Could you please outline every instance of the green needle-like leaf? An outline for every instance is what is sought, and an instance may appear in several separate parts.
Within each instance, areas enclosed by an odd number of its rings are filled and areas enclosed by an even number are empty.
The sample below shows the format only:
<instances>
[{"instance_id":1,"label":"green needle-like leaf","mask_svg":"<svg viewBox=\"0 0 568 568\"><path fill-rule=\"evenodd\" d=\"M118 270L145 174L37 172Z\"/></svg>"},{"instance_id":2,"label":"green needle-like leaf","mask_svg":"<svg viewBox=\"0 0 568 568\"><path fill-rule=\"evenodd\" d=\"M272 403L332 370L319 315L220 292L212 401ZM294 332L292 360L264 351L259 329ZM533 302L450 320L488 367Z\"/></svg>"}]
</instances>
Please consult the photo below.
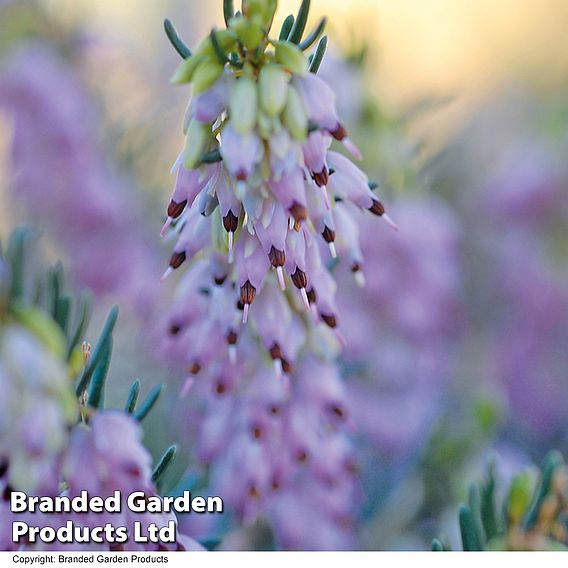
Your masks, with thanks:
<instances>
[{"instance_id":1,"label":"green needle-like leaf","mask_svg":"<svg viewBox=\"0 0 568 568\"><path fill-rule=\"evenodd\" d=\"M487 479L481 489L481 514L483 525L487 540L489 541L498 536L500 530L495 499L495 463L489 464Z\"/></svg>"},{"instance_id":2,"label":"green needle-like leaf","mask_svg":"<svg viewBox=\"0 0 568 568\"><path fill-rule=\"evenodd\" d=\"M216 30L212 29L210 33L210 40L216 55L220 63L223 65L229 61L228 57L219 43L217 39Z\"/></svg>"},{"instance_id":3,"label":"green needle-like leaf","mask_svg":"<svg viewBox=\"0 0 568 568\"><path fill-rule=\"evenodd\" d=\"M290 13L285 19L282 25L279 35L279 42L287 39L289 35L294 24L295 20L294 16Z\"/></svg>"},{"instance_id":4,"label":"green needle-like leaf","mask_svg":"<svg viewBox=\"0 0 568 568\"><path fill-rule=\"evenodd\" d=\"M67 360L71 357L72 352L81 340L87 328L90 318L90 312L92 297L89 291L85 290L81 294L79 302L79 315L75 330L68 343Z\"/></svg>"},{"instance_id":5,"label":"green needle-like leaf","mask_svg":"<svg viewBox=\"0 0 568 568\"><path fill-rule=\"evenodd\" d=\"M82 375L76 390L77 396L80 396L87 387L92 376L95 370L98 366L104 354L107 347L106 344L111 335L117 320L119 310L117 306L113 306L110 312L89 362Z\"/></svg>"},{"instance_id":6,"label":"green needle-like leaf","mask_svg":"<svg viewBox=\"0 0 568 568\"><path fill-rule=\"evenodd\" d=\"M191 55L191 50L179 35L174 25L169 19L164 19L164 29L167 36L171 43L178 53L183 59L188 59Z\"/></svg>"},{"instance_id":7,"label":"green needle-like leaf","mask_svg":"<svg viewBox=\"0 0 568 568\"><path fill-rule=\"evenodd\" d=\"M136 379L131 386L125 406L125 412L131 414L134 412L137 402L140 391L141 384L139 379Z\"/></svg>"},{"instance_id":8,"label":"green needle-like leaf","mask_svg":"<svg viewBox=\"0 0 568 568\"><path fill-rule=\"evenodd\" d=\"M134 415L138 421L142 421L147 415L153 407L157 401L163 389L163 385L157 385L150 393L139 409Z\"/></svg>"},{"instance_id":9,"label":"green needle-like leaf","mask_svg":"<svg viewBox=\"0 0 568 568\"><path fill-rule=\"evenodd\" d=\"M301 42L303 34L305 30L309 13L310 7L310 0L302 0L298 13L293 26L290 33L287 40L298 45Z\"/></svg>"},{"instance_id":10,"label":"green needle-like leaf","mask_svg":"<svg viewBox=\"0 0 568 568\"><path fill-rule=\"evenodd\" d=\"M112 336L109 336L105 343L103 352L100 358L100 361L93 373L90 387L88 395L88 403L90 407L97 408L104 406L104 392L106 380L108 373L112 353L113 341Z\"/></svg>"},{"instance_id":11,"label":"green needle-like leaf","mask_svg":"<svg viewBox=\"0 0 568 568\"><path fill-rule=\"evenodd\" d=\"M219 545L221 543L221 539L219 538L208 538L210 539L205 539L198 542L208 551L212 551L216 549Z\"/></svg>"},{"instance_id":12,"label":"green needle-like leaf","mask_svg":"<svg viewBox=\"0 0 568 568\"><path fill-rule=\"evenodd\" d=\"M71 303L71 299L70 295L66 294L59 298L56 306L55 313L55 320L61 328L66 335L67 335L68 326Z\"/></svg>"},{"instance_id":13,"label":"green needle-like leaf","mask_svg":"<svg viewBox=\"0 0 568 568\"><path fill-rule=\"evenodd\" d=\"M556 451L551 451L545 458L543 462L541 480L530 508L525 519L524 524L525 529L529 530L535 525L539 515L540 509L545 499L550 492L552 479L556 470L563 462L562 455Z\"/></svg>"},{"instance_id":14,"label":"green needle-like leaf","mask_svg":"<svg viewBox=\"0 0 568 568\"><path fill-rule=\"evenodd\" d=\"M314 30L308 35L306 39L299 44L300 49L305 50L310 48L323 32L327 22L327 20L324 16L320 21Z\"/></svg>"},{"instance_id":15,"label":"green needle-like leaf","mask_svg":"<svg viewBox=\"0 0 568 568\"><path fill-rule=\"evenodd\" d=\"M324 35L319 41L315 52L312 57L309 67L309 72L316 74L320 67L326 52L328 40L327 36Z\"/></svg>"},{"instance_id":16,"label":"green needle-like leaf","mask_svg":"<svg viewBox=\"0 0 568 568\"><path fill-rule=\"evenodd\" d=\"M431 547L432 551L437 552L441 552L445 551L445 549L442 543L442 542L435 538L432 541Z\"/></svg>"},{"instance_id":17,"label":"green needle-like leaf","mask_svg":"<svg viewBox=\"0 0 568 568\"><path fill-rule=\"evenodd\" d=\"M486 544L485 532L483 528L481 513L481 501L478 487L474 484L472 484L469 491L469 506L475 527L476 533L478 536L481 548L484 548Z\"/></svg>"},{"instance_id":18,"label":"green needle-like leaf","mask_svg":"<svg viewBox=\"0 0 568 568\"><path fill-rule=\"evenodd\" d=\"M160 480L167 469L173 462L177 453L177 446L171 445L166 451L155 468L152 474L152 479L156 485L159 491Z\"/></svg>"},{"instance_id":19,"label":"green needle-like leaf","mask_svg":"<svg viewBox=\"0 0 568 568\"><path fill-rule=\"evenodd\" d=\"M223 10L224 20L227 27L229 26L229 22L233 16L234 15L234 11L233 0L224 0L223 5Z\"/></svg>"},{"instance_id":20,"label":"green needle-like leaf","mask_svg":"<svg viewBox=\"0 0 568 568\"><path fill-rule=\"evenodd\" d=\"M24 291L24 260L26 241L29 234L26 229L20 228L15 230L11 236L8 244L7 257L10 264L11 276L10 299L17 300L22 298Z\"/></svg>"},{"instance_id":21,"label":"green needle-like leaf","mask_svg":"<svg viewBox=\"0 0 568 568\"><path fill-rule=\"evenodd\" d=\"M482 550L481 542L477 533L474 519L471 511L466 505L461 505L459 512L459 522L463 546L464 551L478 551Z\"/></svg>"}]
</instances>

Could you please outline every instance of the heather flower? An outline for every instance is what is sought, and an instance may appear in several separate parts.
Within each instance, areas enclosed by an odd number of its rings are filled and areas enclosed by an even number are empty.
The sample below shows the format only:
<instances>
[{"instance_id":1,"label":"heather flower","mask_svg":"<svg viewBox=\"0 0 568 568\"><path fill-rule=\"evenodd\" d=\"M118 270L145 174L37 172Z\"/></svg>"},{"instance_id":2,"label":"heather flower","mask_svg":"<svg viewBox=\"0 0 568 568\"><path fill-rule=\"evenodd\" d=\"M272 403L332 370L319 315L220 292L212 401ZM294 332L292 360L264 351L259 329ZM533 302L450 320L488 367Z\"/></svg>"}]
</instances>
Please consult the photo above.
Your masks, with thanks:
<instances>
[{"instance_id":1,"label":"heather flower","mask_svg":"<svg viewBox=\"0 0 568 568\"><path fill-rule=\"evenodd\" d=\"M453 187L457 178L464 191L452 196L459 214L472 237L467 241L464 268L471 292L468 296L470 318L465 351L476 353L480 345L485 347L482 379L501 387L509 406L508 418L522 434L542 440L562 434L568 405L568 354L565 347L568 340L568 304L565 244L568 238L568 211L566 207L566 191L568 175L564 158L568 138L566 120L555 101L547 105L519 93L513 96L506 94L481 108L475 117L451 143L435 169L435 185ZM477 381L477 369L465 369ZM547 129L550 122L558 125L554 132Z\"/></svg>"},{"instance_id":2,"label":"heather flower","mask_svg":"<svg viewBox=\"0 0 568 568\"><path fill-rule=\"evenodd\" d=\"M148 496L156 496L156 490L152 478L152 458L142 443L142 429L131 415L115 411L102 411L94 414L87 425L80 422L73 430L68 447L63 460L62 471L67 486L66 494L72 497L79 495L81 491L86 490L90 496L110 497L116 489L122 493L121 513L109 513L108 521L101 520L101 515L92 513L74 514L73 520L76 526L93 527L109 522L114 526L126 526L130 536L128 543L109 543L93 546L98 549L123 550L163 550L171 547L172 550L201 549L199 545L182 534L178 543L170 545L151 543L135 543L131 538L133 522L138 521L142 523L142 530L151 523L155 523L159 528L166 526L170 520L176 521L174 513L132 513L126 505L126 497L135 491L142 491ZM67 515L59 515L50 521L51 526L57 526L57 519L64 523L69 519Z\"/></svg>"},{"instance_id":3,"label":"heather flower","mask_svg":"<svg viewBox=\"0 0 568 568\"><path fill-rule=\"evenodd\" d=\"M191 393L193 411L188 419L195 432L194 456L208 467L207 492L221 495L234 520L248 524L261 517L270 521L278 548L295 549L345 549L354 547L354 514L358 496L356 473L356 460L347 427L350 414L344 386L335 365L308 354L280 380L275 380L273 370L263 359L261 352L247 341L248 357L234 366L212 367L203 370L204 377L194 384ZM189 515L180 517L181 527L198 531L201 520Z\"/></svg>"},{"instance_id":4,"label":"heather flower","mask_svg":"<svg viewBox=\"0 0 568 568\"><path fill-rule=\"evenodd\" d=\"M339 314L330 314L334 292L333 277L327 274L326 261L335 255L334 238L348 240L353 249L358 249L356 232L336 234L335 221L338 201L343 199L384 219L394 226L364 173L347 158L328 147L335 138L358 158L360 154L349 138L335 108L335 94L317 74L316 59L322 56L326 40L320 42L311 68L302 50L312 45L299 46L305 23L303 14L292 31L277 42L269 34L277 2L244 2L242 14L226 14L227 30L214 31L184 61L173 76L175 83L193 83L193 96L184 122L185 148L176 161L177 178L167 211L167 220L162 233L178 238L165 275L200 256L207 260L223 255L227 258L221 291L215 293L234 314L241 311L244 324L257 313L259 323L269 310L279 309L268 319L290 321L287 311L293 310L301 320L303 311L333 328L338 328ZM221 325L198 321L199 336L192 332L192 337L226 338L233 354L239 348L234 338L243 332L228 313ZM196 368L227 355L217 351L199 354ZM281 346L274 330L262 337L268 353ZM273 292L275 280L284 295L281 303ZM264 294L272 299L269 304L260 300ZM323 258L320 243L328 243ZM343 216L351 217L351 210L346 208ZM193 347L207 351L207 345ZM297 290L292 294L286 291L290 287Z\"/></svg>"},{"instance_id":5,"label":"heather flower","mask_svg":"<svg viewBox=\"0 0 568 568\"><path fill-rule=\"evenodd\" d=\"M58 478L59 456L68 443L68 429L75 419L76 414L74 398L71 391L66 367L57 353L30 330L18 323L0 327L0 389L3 393L0 399L0 476L2 483L15 489L32 492L41 491L51 491L53 487L57 488ZM38 325L47 325L41 316L30 311L26 317L34 319ZM49 332L53 339L60 336L59 330L51 324Z\"/></svg>"},{"instance_id":6,"label":"heather flower","mask_svg":"<svg viewBox=\"0 0 568 568\"><path fill-rule=\"evenodd\" d=\"M359 281L367 283L357 294L339 295L338 302L347 341L342 354L344 372L348 376L347 389L349 404L358 410L353 418L359 432L373 443L374 448L395 457L403 457L426 441L430 426L441 406L443 389L454 367L452 353L463 324L463 309L460 296L461 235L456 217L444 203L432 197L400 196L394 207L405 228L404 232L394 238L389 233L381 239L374 238L363 218L357 220L351 230L361 232L361 250L343 251L344 243L337 242L338 254L349 261L339 267L338 277L340 285L348 283L354 271Z\"/></svg>"},{"instance_id":7,"label":"heather flower","mask_svg":"<svg viewBox=\"0 0 568 568\"><path fill-rule=\"evenodd\" d=\"M24 204L26 219L41 227L47 227L68 255L77 284L88 287L97 294L116 293L125 295L140 308L146 307L156 294L148 275L156 272L151 246L144 232L139 202L131 191L131 183L108 162L101 147L96 142L98 117L93 103L72 67L46 45L39 42L15 49L4 62L0 84L0 109L9 120L13 133L9 144L8 187L17 204Z\"/></svg>"}]
</instances>

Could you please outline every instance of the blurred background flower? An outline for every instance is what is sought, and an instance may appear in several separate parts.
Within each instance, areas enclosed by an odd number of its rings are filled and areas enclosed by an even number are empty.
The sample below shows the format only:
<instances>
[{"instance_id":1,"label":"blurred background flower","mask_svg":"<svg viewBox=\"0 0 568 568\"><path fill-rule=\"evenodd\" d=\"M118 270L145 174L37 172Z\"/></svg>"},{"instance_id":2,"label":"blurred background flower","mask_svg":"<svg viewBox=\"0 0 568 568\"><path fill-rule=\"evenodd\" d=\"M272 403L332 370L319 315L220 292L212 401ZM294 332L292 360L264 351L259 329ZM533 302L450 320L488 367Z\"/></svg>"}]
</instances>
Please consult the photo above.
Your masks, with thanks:
<instances>
[{"instance_id":1,"label":"blurred background flower","mask_svg":"<svg viewBox=\"0 0 568 568\"><path fill-rule=\"evenodd\" d=\"M338 296L346 344L340 363L345 415L354 449L338 493L323 490L327 466L341 463L343 437L330 440L329 455L338 459L299 474L296 491L274 499L274 514L251 525L243 511L247 479L238 457L248 446L243 436L260 403L274 395L254 358L249 387L257 396L234 395L228 376L225 394L213 391L209 382L196 380L192 396L177 401L186 373L157 352L168 317L163 307L172 295L171 283L156 284L168 247L159 246L160 215L174 180L165 174L183 139L178 127L186 102L184 92L166 86L178 60L163 36L162 19L172 18L191 46L222 19L221 3L172 0L167 2L39 0L4 2L0 5L0 222L2 239L18 221L32 222L46 233L45 257L64 257L75 283L93 288L100 314L112 300L124 307L111 373L109 400L124 400L130 378L137 373L154 383L168 378L169 392L147 421L146 441L155 458L168 440L180 440L180 458L168 474L169 487L210 487L226 493L234 512L213 528L206 519L180 520L205 535L217 530L229 548L282 547L428 548L431 537L444 533L457 544L456 502L465 498L468 482L479 478L490 455L505 479L522 466L539 461L552 446L566 450L568 405L568 174L565 157L568 147L568 107L566 100L567 40L564 28L568 7L562 0L476 1L313 0L312 18L328 15L331 48L319 73L336 90L339 111L365 158L363 164L402 230L397 234L358 222L362 252L346 248L333 274L342 282ZM294 436L269 430L267 451L293 447ZM322 501L318 516L300 506L305 492ZM245 472L262 475L263 457L249 456ZM297 9L297 1L281 0L278 21ZM203 421L207 406L218 411L218 420ZM324 409L325 401L315 389L314 408ZM236 443L226 444L226 429L231 429Z\"/></svg>"}]
</instances>

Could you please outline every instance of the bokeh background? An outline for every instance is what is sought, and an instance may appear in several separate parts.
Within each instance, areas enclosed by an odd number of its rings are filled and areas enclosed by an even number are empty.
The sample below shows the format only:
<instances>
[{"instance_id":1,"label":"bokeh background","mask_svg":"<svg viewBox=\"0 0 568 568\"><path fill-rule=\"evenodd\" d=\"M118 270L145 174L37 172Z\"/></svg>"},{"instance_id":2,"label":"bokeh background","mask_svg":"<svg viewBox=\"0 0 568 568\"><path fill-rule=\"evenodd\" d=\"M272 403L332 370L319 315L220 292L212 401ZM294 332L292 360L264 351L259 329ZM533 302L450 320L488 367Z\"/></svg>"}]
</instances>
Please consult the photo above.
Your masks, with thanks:
<instances>
[{"instance_id":1,"label":"bokeh background","mask_svg":"<svg viewBox=\"0 0 568 568\"><path fill-rule=\"evenodd\" d=\"M342 273L344 330L348 343L342 363L350 404L358 417L353 432L358 454L359 495L356 501L355 547L363 549L426 549L432 537L441 534L457 542L456 506L489 460L495 460L500 478L505 481L519 468L539 462L548 449L568 446L568 38L565 32L568 4L561 0L313 0L312 18L327 14L332 47L320 72L337 91L339 110L365 154L365 171L381 184L383 199L402 229L398 235L362 228L366 283L364 290ZM190 403L179 395L184 376L160 351L163 315L173 296L173 283L157 284L170 253L157 236L172 180L168 172L182 142L180 123L189 93L167 82L179 59L163 35L162 20L169 16L191 46L222 20L221 2L112 0L1 0L0 5L0 237L22 223L35 226L43 235L43 254L49 259L62 258L77 289L86 285L96 293L95 320L90 331L95 338L109 305L120 303L121 315L113 361L110 400L122 401L133 378L140 376L147 390L158 382L168 383L167 395L146 425L146 442L156 455L166 443L177 442L182 452L170 474L169 487L198 486L207 472L192 451L195 441ZM272 547L269 522L245 525L230 518L214 529L232 547ZM296 9L296 2L280 1L279 20ZM214 530L186 521L195 534Z\"/></svg>"}]
</instances>

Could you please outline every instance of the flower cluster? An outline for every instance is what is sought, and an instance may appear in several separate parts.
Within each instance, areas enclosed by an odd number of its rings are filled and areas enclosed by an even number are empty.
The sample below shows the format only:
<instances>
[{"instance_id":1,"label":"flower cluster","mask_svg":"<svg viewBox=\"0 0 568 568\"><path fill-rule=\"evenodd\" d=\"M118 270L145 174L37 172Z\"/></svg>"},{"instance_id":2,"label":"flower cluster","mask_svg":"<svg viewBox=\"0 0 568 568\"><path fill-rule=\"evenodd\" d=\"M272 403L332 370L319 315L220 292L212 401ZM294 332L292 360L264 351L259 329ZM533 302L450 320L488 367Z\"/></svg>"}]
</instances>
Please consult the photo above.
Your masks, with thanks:
<instances>
[{"instance_id":1,"label":"flower cluster","mask_svg":"<svg viewBox=\"0 0 568 568\"><path fill-rule=\"evenodd\" d=\"M173 42L186 57L172 79L177 83L192 82L193 90L184 125L186 144L174 166L177 176L162 233L178 237L165 276L183 264L202 256L207 259L216 284L207 318L197 313L202 307L186 305L172 324L172 332L187 331L195 340L189 351L201 351L189 367L196 371L224 355L218 343L227 343L226 353L235 353L243 330L238 321L247 322L251 313L267 353L285 373L291 366L298 350L305 342L302 322L308 315L336 330L339 322L335 300L335 282L326 264L337 255L339 243L351 261L351 269L357 274L362 266L352 212L358 209L367 210L392 223L364 173L345 156L329 148L333 139L340 141L358 158L359 154L336 113L334 92L316 74L327 40L323 37L311 59L302 53L317 40L322 24L302 42L309 2L303 2L297 18L287 19L277 40L269 35L277 2L261 0L243 2L241 14L226 10L227 29L212 32L191 54L168 25ZM192 329L188 311L194 310L199 329ZM199 279L205 271L192 264L193 279Z\"/></svg>"},{"instance_id":2,"label":"flower cluster","mask_svg":"<svg viewBox=\"0 0 568 568\"><path fill-rule=\"evenodd\" d=\"M0 446L0 550L14 549L11 532L12 520L24 520L35 526L59 528L71 519L78 527L100 526L105 523L97 513L78 514L72 518L66 515L13 515L8 508L12 490L24 491L30 495L55 496L62 492L73 497L85 489L92 496L108 497L116 490L122 491L124 498L133 491L143 491L148 495L157 495L156 483L166 464L152 471L151 456L142 443L142 430L139 423L151 408L157 396L151 397L136 411L139 383L134 383L125 412L105 410L103 406L104 387L112 346L112 333L117 311L112 311L98 343L92 351L86 343L79 345L89 315L83 306L79 308L77 327L71 330L72 301L63 292L60 270L49 274L58 281L47 290L40 286L35 305L27 300L24 274L26 231L18 231L10 241L6 260L0 257ZM174 517L166 515L132 514L124 506L125 515L121 522L132 534L134 520L164 526ZM114 543L106 542L96 545L84 542L67 545L56 543L45 545L49 548L69 546L78 548L93 547L102 550L112 549ZM195 549L201 546L179 533L174 549ZM129 541L124 545L125 549L156 549L157 544L142 545ZM54 313L37 306L47 294ZM117 519L114 512L108 522L116 524Z\"/></svg>"},{"instance_id":3,"label":"flower cluster","mask_svg":"<svg viewBox=\"0 0 568 568\"><path fill-rule=\"evenodd\" d=\"M359 409L354 417L359 431L371 440L374 448L394 458L407 456L427 440L434 417L438 415L443 397L443 388L453 369L452 354L463 326L463 308L459 294L461 286L461 242L459 225L456 216L442 201L430 195L426 198L413 195L398 196L396 204L397 216L406 228L402 234L375 239L365 219L360 219L358 225L361 232L361 248L365 258L366 286L357 294L341 295L338 302L343 318L344 331L349 340L342 353L343 372L347 378L347 395L352 407ZM340 268L337 276L341 285L347 286L350 274Z\"/></svg>"},{"instance_id":4,"label":"flower cluster","mask_svg":"<svg viewBox=\"0 0 568 568\"><path fill-rule=\"evenodd\" d=\"M8 119L12 136L9 140L8 186L15 199L13 204L25 204L25 222L47 229L68 256L77 285L90 288L95 294L121 294L141 308L147 308L157 292L147 274L159 274L150 239L144 234L139 203L132 194L131 182L123 176L110 164L97 140L97 125L100 119L96 114L94 101L90 99L76 72L53 48L38 41L15 49L3 63L3 71L0 80L0 110ZM14 207L10 213L17 218L18 209ZM124 270L125 259L129 259L129 270Z\"/></svg>"},{"instance_id":5,"label":"flower cluster","mask_svg":"<svg viewBox=\"0 0 568 568\"><path fill-rule=\"evenodd\" d=\"M491 346L485 358L484 378L501 387L509 405L511 422L526 435L543 440L556 436L562 438L568 406L568 353L565 347L568 341L568 304L566 243L568 239L568 215L567 202L568 172L564 158L568 141L564 101L546 105L532 97L514 91L486 104L449 146L436 171L435 183L448 191L471 238L467 240L464 269L471 292L468 296L471 326L467 347L475 353L483 345ZM463 190L456 194L451 190L458 181ZM498 135L487 135L495 130L495 124L499 124ZM559 125L553 131L547 127L552 123Z\"/></svg>"}]
</instances>

